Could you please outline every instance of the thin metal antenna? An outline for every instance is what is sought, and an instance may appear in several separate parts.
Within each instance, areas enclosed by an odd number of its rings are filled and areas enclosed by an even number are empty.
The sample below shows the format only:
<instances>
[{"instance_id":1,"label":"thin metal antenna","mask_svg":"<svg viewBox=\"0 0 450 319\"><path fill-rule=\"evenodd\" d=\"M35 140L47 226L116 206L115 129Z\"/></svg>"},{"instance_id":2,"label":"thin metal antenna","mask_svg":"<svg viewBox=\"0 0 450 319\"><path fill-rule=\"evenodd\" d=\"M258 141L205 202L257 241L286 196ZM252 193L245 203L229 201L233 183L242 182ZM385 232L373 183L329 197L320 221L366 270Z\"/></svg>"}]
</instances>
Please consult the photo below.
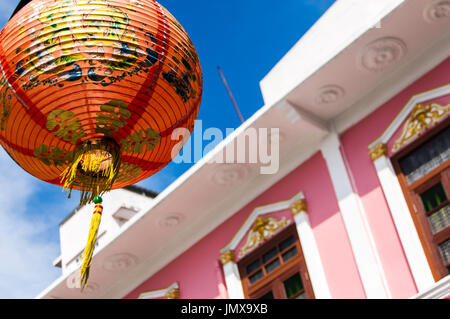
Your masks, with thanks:
<instances>
[{"instance_id":1,"label":"thin metal antenna","mask_svg":"<svg viewBox=\"0 0 450 319\"><path fill-rule=\"evenodd\" d=\"M235 100L230 89L224 76L219 66L218 67L218 71L226 88L229 95L232 101L240 119L243 124L244 122L244 120L239 109Z\"/></svg>"}]
</instances>

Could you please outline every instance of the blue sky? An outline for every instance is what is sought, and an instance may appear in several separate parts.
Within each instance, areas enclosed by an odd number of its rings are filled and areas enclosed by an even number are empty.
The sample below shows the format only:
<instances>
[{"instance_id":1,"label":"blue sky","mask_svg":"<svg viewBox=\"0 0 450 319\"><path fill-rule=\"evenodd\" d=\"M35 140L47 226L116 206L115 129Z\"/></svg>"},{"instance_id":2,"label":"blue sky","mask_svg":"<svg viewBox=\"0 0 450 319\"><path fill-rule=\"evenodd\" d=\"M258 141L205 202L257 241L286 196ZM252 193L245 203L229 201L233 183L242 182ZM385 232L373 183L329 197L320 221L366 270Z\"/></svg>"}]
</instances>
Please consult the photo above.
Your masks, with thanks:
<instances>
[{"instance_id":1,"label":"blue sky","mask_svg":"<svg viewBox=\"0 0 450 319\"><path fill-rule=\"evenodd\" d=\"M335 0L285 0L281 1L255 0L159 0L161 4L170 11L185 28L197 49L202 67L204 80L203 97L198 118L202 120L203 128L216 127L222 130L238 127L241 123L217 71L220 65L245 120L264 105L258 83L332 4ZM61 275L60 269L52 267L52 261L60 254L59 245L59 222L76 207L79 198L78 194L69 200L59 187L45 183L31 176L19 167L0 148L0 298L33 298ZM192 165L171 163L157 174L137 184L139 185L160 192ZM17 4L20 0L0 0L0 26L3 28Z\"/></svg>"}]
</instances>

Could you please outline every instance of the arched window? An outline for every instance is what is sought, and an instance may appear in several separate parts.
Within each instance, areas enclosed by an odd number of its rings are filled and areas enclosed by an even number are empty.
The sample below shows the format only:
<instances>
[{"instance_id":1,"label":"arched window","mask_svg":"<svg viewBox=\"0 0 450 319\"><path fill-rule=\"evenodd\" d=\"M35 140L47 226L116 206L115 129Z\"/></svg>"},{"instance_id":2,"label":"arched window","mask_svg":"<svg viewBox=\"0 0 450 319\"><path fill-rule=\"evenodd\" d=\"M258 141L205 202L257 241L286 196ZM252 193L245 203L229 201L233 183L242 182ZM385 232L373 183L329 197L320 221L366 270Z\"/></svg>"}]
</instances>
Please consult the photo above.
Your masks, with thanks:
<instances>
[{"instance_id":1,"label":"arched window","mask_svg":"<svg viewBox=\"0 0 450 319\"><path fill-rule=\"evenodd\" d=\"M314 294L311 285L305 261L295 226L291 225L273 237L267 242L250 253L238 262L239 271L242 283L245 298L258 299L297 299L314 298Z\"/></svg>"}]
</instances>

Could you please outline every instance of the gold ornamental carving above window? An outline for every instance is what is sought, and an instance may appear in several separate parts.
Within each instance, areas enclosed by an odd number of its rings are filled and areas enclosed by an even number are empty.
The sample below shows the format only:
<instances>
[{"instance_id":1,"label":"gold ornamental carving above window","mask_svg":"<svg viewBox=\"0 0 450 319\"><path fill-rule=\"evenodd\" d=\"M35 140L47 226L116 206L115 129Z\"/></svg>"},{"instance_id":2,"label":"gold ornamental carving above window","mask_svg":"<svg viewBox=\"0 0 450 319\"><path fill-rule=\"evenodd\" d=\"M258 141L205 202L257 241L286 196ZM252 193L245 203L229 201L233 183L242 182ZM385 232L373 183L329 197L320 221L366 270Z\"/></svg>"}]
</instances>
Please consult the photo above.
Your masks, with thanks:
<instances>
[{"instance_id":1,"label":"gold ornamental carving above window","mask_svg":"<svg viewBox=\"0 0 450 319\"><path fill-rule=\"evenodd\" d=\"M410 115L405 122L400 136L396 139L391 152L395 152L405 145L409 143L426 130L442 120L447 116L450 110L450 103L446 105L441 105L437 103L431 103L426 105L418 104L415 106Z\"/></svg>"},{"instance_id":2,"label":"gold ornamental carving above window","mask_svg":"<svg viewBox=\"0 0 450 319\"><path fill-rule=\"evenodd\" d=\"M245 243L239 252L239 258L241 258L257 247L267 239L271 237L280 230L290 224L290 220L289 220L284 217L280 219L277 219L271 216L265 218L257 217L248 235Z\"/></svg>"}]
</instances>

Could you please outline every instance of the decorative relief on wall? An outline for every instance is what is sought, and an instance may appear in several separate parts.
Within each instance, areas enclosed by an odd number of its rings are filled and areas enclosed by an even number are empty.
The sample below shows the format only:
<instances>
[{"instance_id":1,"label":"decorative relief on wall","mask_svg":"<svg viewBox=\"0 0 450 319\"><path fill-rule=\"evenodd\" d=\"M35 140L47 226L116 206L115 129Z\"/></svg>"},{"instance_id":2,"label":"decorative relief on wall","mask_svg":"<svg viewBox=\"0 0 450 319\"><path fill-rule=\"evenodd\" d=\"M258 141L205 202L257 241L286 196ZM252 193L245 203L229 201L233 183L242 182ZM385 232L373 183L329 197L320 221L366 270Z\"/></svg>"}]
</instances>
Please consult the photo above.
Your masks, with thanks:
<instances>
[{"instance_id":1,"label":"decorative relief on wall","mask_svg":"<svg viewBox=\"0 0 450 319\"><path fill-rule=\"evenodd\" d=\"M448 22L450 18L450 0L437 0L432 3L425 8L424 13L424 17L426 21L430 23L439 22Z\"/></svg>"},{"instance_id":2,"label":"decorative relief on wall","mask_svg":"<svg viewBox=\"0 0 450 319\"><path fill-rule=\"evenodd\" d=\"M342 87L335 85L328 85L319 89L319 93L316 98L316 103L319 105L336 103L337 102L345 95L345 91Z\"/></svg>"},{"instance_id":3,"label":"decorative relief on wall","mask_svg":"<svg viewBox=\"0 0 450 319\"><path fill-rule=\"evenodd\" d=\"M298 214L303 211L306 212L307 212L307 204L305 199L303 198L301 198L291 204L289 208L291 212L294 216Z\"/></svg>"},{"instance_id":4,"label":"decorative relief on wall","mask_svg":"<svg viewBox=\"0 0 450 319\"><path fill-rule=\"evenodd\" d=\"M244 165L234 164L223 164L216 170L212 176L212 181L216 184L222 186L228 186L235 185L244 181L249 174L250 170L249 166Z\"/></svg>"},{"instance_id":5,"label":"decorative relief on wall","mask_svg":"<svg viewBox=\"0 0 450 319\"><path fill-rule=\"evenodd\" d=\"M386 144L382 143L378 143L369 150L369 154L372 160L375 161L379 158L383 156L387 156L388 154L387 148Z\"/></svg>"},{"instance_id":6,"label":"decorative relief on wall","mask_svg":"<svg viewBox=\"0 0 450 319\"><path fill-rule=\"evenodd\" d=\"M255 221L248 235L245 243L239 252L239 258L241 258L257 247L267 239L271 237L280 230L290 224L290 220L289 220L284 217L279 220L271 216L264 218L258 216Z\"/></svg>"},{"instance_id":7,"label":"decorative relief on wall","mask_svg":"<svg viewBox=\"0 0 450 319\"><path fill-rule=\"evenodd\" d=\"M177 213L167 213L166 215L157 220L157 224L161 227L165 228L169 228L174 227L178 225L183 221L184 221L185 217L183 214Z\"/></svg>"},{"instance_id":8,"label":"decorative relief on wall","mask_svg":"<svg viewBox=\"0 0 450 319\"><path fill-rule=\"evenodd\" d=\"M392 152L395 152L405 145L409 144L409 143L426 130L434 125L439 122L446 117L450 110L450 103L444 106L437 103L431 103L426 105L418 104L415 106L410 115L405 122L400 136L396 139L394 144L392 148Z\"/></svg>"},{"instance_id":9,"label":"decorative relief on wall","mask_svg":"<svg viewBox=\"0 0 450 319\"><path fill-rule=\"evenodd\" d=\"M359 65L364 69L369 71L374 72L382 71L401 60L406 54L407 50L407 46L401 39L393 37L384 37L376 40L368 44L361 52L359 59Z\"/></svg>"},{"instance_id":10,"label":"decorative relief on wall","mask_svg":"<svg viewBox=\"0 0 450 319\"><path fill-rule=\"evenodd\" d=\"M103 268L108 271L123 271L128 270L133 267L137 264L137 257L133 255L126 253L119 253L106 257L103 263Z\"/></svg>"}]
</instances>

